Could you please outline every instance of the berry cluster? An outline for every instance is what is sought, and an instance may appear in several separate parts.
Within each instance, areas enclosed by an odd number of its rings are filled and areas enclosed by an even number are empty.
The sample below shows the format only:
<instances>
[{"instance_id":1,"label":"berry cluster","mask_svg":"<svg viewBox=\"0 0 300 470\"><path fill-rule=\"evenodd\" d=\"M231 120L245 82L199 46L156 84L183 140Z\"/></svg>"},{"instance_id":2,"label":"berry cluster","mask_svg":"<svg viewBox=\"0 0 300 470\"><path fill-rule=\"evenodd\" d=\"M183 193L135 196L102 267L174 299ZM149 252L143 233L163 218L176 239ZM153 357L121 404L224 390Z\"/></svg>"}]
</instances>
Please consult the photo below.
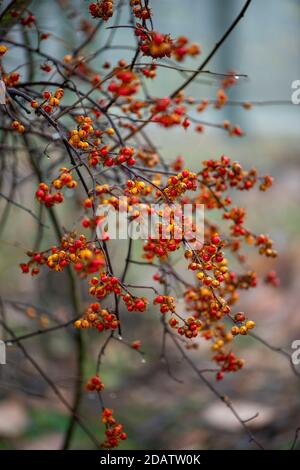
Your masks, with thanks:
<instances>
[{"instance_id":1,"label":"berry cluster","mask_svg":"<svg viewBox=\"0 0 300 470\"><path fill-rule=\"evenodd\" d=\"M231 137L238 136L236 137L241 137L245 134L244 133L239 125L232 125L229 120L225 120L223 123L223 129L229 133L227 134ZM215 107L217 106L216 104Z\"/></svg>"},{"instance_id":2,"label":"berry cluster","mask_svg":"<svg viewBox=\"0 0 300 470\"><path fill-rule=\"evenodd\" d=\"M148 302L146 298L142 297L143 298L134 297L128 293L122 293L122 287L119 279L114 276L110 276L106 273L102 273L99 277L94 277L89 281L90 287L89 291L90 295L94 296L98 299L102 299L109 295L113 293L120 296L123 300L126 305L128 311L138 311L142 312L146 310Z\"/></svg>"},{"instance_id":3,"label":"berry cluster","mask_svg":"<svg viewBox=\"0 0 300 470\"><path fill-rule=\"evenodd\" d=\"M170 57L171 55L173 42L169 34L163 34L153 31L147 31L139 24L136 25L135 34L139 38L140 44L140 50L145 56L149 56L156 59L157 58Z\"/></svg>"},{"instance_id":4,"label":"berry cluster","mask_svg":"<svg viewBox=\"0 0 300 470\"><path fill-rule=\"evenodd\" d=\"M138 24L136 26L135 33L138 37L140 42L140 49L144 55L149 56L155 59L158 58L169 57L173 56L176 61L183 61L188 56L194 57L200 53L200 49L198 45L193 43L189 43L189 39L184 36L179 36L176 40L172 40L169 34L164 34L154 31L145 30L142 25Z\"/></svg>"},{"instance_id":5,"label":"berry cluster","mask_svg":"<svg viewBox=\"0 0 300 470\"><path fill-rule=\"evenodd\" d=\"M50 64L46 62L43 64L41 64L40 69L47 73L50 73L52 70L52 68Z\"/></svg>"},{"instance_id":6,"label":"berry cluster","mask_svg":"<svg viewBox=\"0 0 300 470\"><path fill-rule=\"evenodd\" d=\"M224 219L233 221L233 225L230 227L232 235L236 237L237 236L249 236L248 232L243 226L244 221L246 216L246 210L243 208L238 207L234 207L229 210L226 211L223 215ZM231 203L231 199L227 199L223 201L227 205Z\"/></svg>"},{"instance_id":7,"label":"berry cluster","mask_svg":"<svg viewBox=\"0 0 300 470\"><path fill-rule=\"evenodd\" d=\"M130 0L130 4L133 8L132 10L135 17L144 21L145 21L151 18L151 10L147 5L147 7L142 5L142 0Z\"/></svg>"},{"instance_id":8,"label":"berry cluster","mask_svg":"<svg viewBox=\"0 0 300 470\"><path fill-rule=\"evenodd\" d=\"M259 187L260 190L263 191L264 191L271 187L273 183L273 178L269 175L264 175L266 176L262 177L262 181Z\"/></svg>"},{"instance_id":9,"label":"berry cluster","mask_svg":"<svg viewBox=\"0 0 300 470\"><path fill-rule=\"evenodd\" d=\"M190 124L189 120L185 116L186 111L186 107L182 103L181 105L182 97L180 96L173 100L172 101L169 97L157 99L154 104L151 108L151 111L154 116L152 119L152 121L157 123L166 128L181 125L186 129Z\"/></svg>"},{"instance_id":10,"label":"berry cluster","mask_svg":"<svg viewBox=\"0 0 300 470\"><path fill-rule=\"evenodd\" d=\"M62 193L58 192L50 193L50 189L48 185L44 183L40 183L38 188L35 194L37 199L40 203L44 203L46 207L51 208L55 204L59 204L63 202L64 198Z\"/></svg>"},{"instance_id":11,"label":"berry cluster","mask_svg":"<svg viewBox=\"0 0 300 470\"><path fill-rule=\"evenodd\" d=\"M6 86L9 87L14 87L18 85L20 81L20 74L17 72L11 72L11 73L3 75L3 80Z\"/></svg>"},{"instance_id":12,"label":"berry cluster","mask_svg":"<svg viewBox=\"0 0 300 470\"><path fill-rule=\"evenodd\" d=\"M128 180L126 184L127 187L126 192L127 192L132 195L146 195L150 189L150 191L152 190L151 186L146 186L145 182L141 181L138 181Z\"/></svg>"},{"instance_id":13,"label":"berry cluster","mask_svg":"<svg viewBox=\"0 0 300 470\"><path fill-rule=\"evenodd\" d=\"M143 164L145 166L151 168L155 166L159 163L159 158L157 153L144 149L140 150L139 150L137 154L137 158L139 158Z\"/></svg>"},{"instance_id":14,"label":"berry cluster","mask_svg":"<svg viewBox=\"0 0 300 470\"><path fill-rule=\"evenodd\" d=\"M197 188L197 175L189 170L184 170L176 176L169 177L167 186L164 191L168 198L173 201L179 197L185 192L190 190L195 191Z\"/></svg>"},{"instance_id":15,"label":"berry cluster","mask_svg":"<svg viewBox=\"0 0 300 470\"><path fill-rule=\"evenodd\" d=\"M207 326L209 330L213 322L217 323L219 320L230 312L230 308L224 299L222 300L217 297L215 291L210 287L202 286L202 287L193 289L193 288L188 289L185 294L185 300L187 307L187 311L192 311L195 318L201 318L206 322L206 326Z\"/></svg>"},{"instance_id":16,"label":"berry cluster","mask_svg":"<svg viewBox=\"0 0 300 470\"><path fill-rule=\"evenodd\" d=\"M139 350L141 347L141 342L140 340L136 340L131 343L131 348L135 350Z\"/></svg>"},{"instance_id":17,"label":"berry cluster","mask_svg":"<svg viewBox=\"0 0 300 470\"><path fill-rule=\"evenodd\" d=\"M187 338L190 339L197 337L199 333L202 329L203 325L202 321L194 317L189 317L183 322L182 326L179 326L177 330L178 334ZM172 318L169 320L169 324L172 328L176 328L178 325L177 319ZM175 321L177 322L175 325Z\"/></svg>"},{"instance_id":18,"label":"berry cluster","mask_svg":"<svg viewBox=\"0 0 300 470\"><path fill-rule=\"evenodd\" d=\"M101 150L95 149L94 149L89 153L88 158L88 165L92 167L96 167L102 160L101 156L102 158ZM107 151L108 154L108 149L106 149L105 148L105 153Z\"/></svg>"},{"instance_id":19,"label":"berry cluster","mask_svg":"<svg viewBox=\"0 0 300 470\"><path fill-rule=\"evenodd\" d=\"M216 103L215 101L214 107L217 109L221 109L227 103L228 99L228 97L225 92L224 89L221 88L217 90L216 99L217 97Z\"/></svg>"},{"instance_id":20,"label":"berry cluster","mask_svg":"<svg viewBox=\"0 0 300 470\"><path fill-rule=\"evenodd\" d=\"M224 191L228 189L228 187L234 187L239 190L249 190L257 183L258 177L257 171L254 167L248 171L243 169L243 167L237 162L231 162L230 158L223 155L220 160L208 160L203 162L204 167L200 174L202 178L203 184L214 186L217 191ZM272 185L272 178L268 177L266 178L267 185L262 189L266 189Z\"/></svg>"},{"instance_id":21,"label":"berry cluster","mask_svg":"<svg viewBox=\"0 0 300 470\"><path fill-rule=\"evenodd\" d=\"M19 121L15 120L12 123L12 128L18 132L18 133L22 135L23 133L24 135L25 129L24 125L22 125Z\"/></svg>"},{"instance_id":22,"label":"berry cluster","mask_svg":"<svg viewBox=\"0 0 300 470\"><path fill-rule=\"evenodd\" d=\"M101 148L98 149L94 148L93 149L89 154L88 158L88 162L90 166L96 166L101 162L103 162L103 165L107 166L111 166L114 164L114 160L109 155L109 147L106 145Z\"/></svg>"},{"instance_id":23,"label":"berry cluster","mask_svg":"<svg viewBox=\"0 0 300 470\"><path fill-rule=\"evenodd\" d=\"M277 251L272 248L273 246L273 242L269 237L269 236L261 234L262 235L257 236L255 242L256 240L256 245L259 246L259 253L268 257L270 257L275 258L277 255Z\"/></svg>"},{"instance_id":24,"label":"berry cluster","mask_svg":"<svg viewBox=\"0 0 300 470\"><path fill-rule=\"evenodd\" d=\"M136 311L139 312L144 312L147 308L148 303L148 299L144 297L134 297L128 293L122 296L124 302L125 302L127 310L130 312Z\"/></svg>"},{"instance_id":25,"label":"berry cluster","mask_svg":"<svg viewBox=\"0 0 300 470\"><path fill-rule=\"evenodd\" d=\"M110 312L106 309L101 308L100 303L96 302L89 305L86 309L82 318L76 320L74 324L75 328L80 329L94 328L101 332L105 330L115 330L118 328L119 322L115 314Z\"/></svg>"},{"instance_id":26,"label":"berry cluster","mask_svg":"<svg viewBox=\"0 0 300 470\"><path fill-rule=\"evenodd\" d=\"M90 378L87 383L86 386L87 391L95 391L99 392L103 390L104 389L104 385L99 376L100 375L95 375L91 377Z\"/></svg>"},{"instance_id":27,"label":"berry cluster","mask_svg":"<svg viewBox=\"0 0 300 470\"><path fill-rule=\"evenodd\" d=\"M160 312L164 314L170 311L172 313L174 313L176 308L175 304L175 300L174 297L168 296L159 295L153 300L154 305L157 304L161 305L160 306Z\"/></svg>"},{"instance_id":28,"label":"berry cluster","mask_svg":"<svg viewBox=\"0 0 300 470\"><path fill-rule=\"evenodd\" d=\"M113 79L110 83L108 87L108 91L114 94L115 97L128 97L134 94L139 90L140 82L138 76L132 71L127 68L119 68L114 71L114 76L119 82Z\"/></svg>"},{"instance_id":29,"label":"berry cluster","mask_svg":"<svg viewBox=\"0 0 300 470\"><path fill-rule=\"evenodd\" d=\"M38 188L35 194L38 201L41 203L45 204L46 207L50 208L57 204L62 203L64 199L63 195L59 190L65 187L72 189L77 188L77 183L74 179L70 171L66 168L60 168L60 176L51 183L50 187L44 183L40 183ZM53 189L58 190L53 192Z\"/></svg>"},{"instance_id":30,"label":"berry cluster","mask_svg":"<svg viewBox=\"0 0 300 470\"><path fill-rule=\"evenodd\" d=\"M175 59L176 60L180 62L184 60L186 56L189 56L194 57L200 54L200 49L198 45L194 43L190 44L188 38L184 36L179 36L176 40L173 45L172 49L172 53Z\"/></svg>"},{"instance_id":31,"label":"berry cluster","mask_svg":"<svg viewBox=\"0 0 300 470\"><path fill-rule=\"evenodd\" d=\"M185 252L185 256L190 262L188 268L193 271L197 271L197 279L201 281L203 285L215 288L219 287L224 280L228 270L221 248L222 244L221 239L217 233L212 235L209 243L205 243L201 249L195 254L192 250L188 250ZM207 274L207 272L211 272L214 276Z\"/></svg>"},{"instance_id":32,"label":"berry cluster","mask_svg":"<svg viewBox=\"0 0 300 470\"><path fill-rule=\"evenodd\" d=\"M3 80L6 86L9 87L14 87L19 84L20 78L20 74L17 72L15 71L8 74L4 74L3 76Z\"/></svg>"},{"instance_id":33,"label":"berry cluster","mask_svg":"<svg viewBox=\"0 0 300 470\"><path fill-rule=\"evenodd\" d=\"M89 144L87 140L89 135L90 134L94 132L93 126L90 124L92 124L92 120L90 117L86 117L81 115L77 117L77 120L79 124L78 129L73 129L71 132L70 138L69 139L69 143L76 148L82 149L86 149L89 148Z\"/></svg>"},{"instance_id":34,"label":"berry cluster","mask_svg":"<svg viewBox=\"0 0 300 470\"><path fill-rule=\"evenodd\" d=\"M53 95L50 91L46 91L42 94L44 99L41 105L45 112L49 114L51 114L55 108L59 106L60 105L60 101L64 94L64 90L62 88L58 88ZM32 100L31 102L31 106L34 110L35 109L39 108L40 104L37 100ZM50 71L51 69L50 70L46 70L46 71Z\"/></svg>"},{"instance_id":35,"label":"berry cluster","mask_svg":"<svg viewBox=\"0 0 300 470\"><path fill-rule=\"evenodd\" d=\"M237 289L246 289L253 288L257 286L257 274L253 271L248 271L248 272L238 275L234 272L229 272L227 277L225 278L226 286L227 290L230 291L231 289L232 294L230 298L232 303L235 303L231 300L235 300L236 299L232 296L234 295L238 295L236 293Z\"/></svg>"},{"instance_id":36,"label":"berry cluster","mask_svg":"<svg viewBox=\"0 0 300 470\"><path fill-rule=\"evenodd\" d=\"M239 312L234 315L234 322L237 324L231 328L231 334L235 336L239 334L243 335L247 334L249 330L253 329L255 326L255 322L251 320L244 321L246 320L245 314L243 312Z\"/></svg>"},{"instance_id":37,"label":"berry cluster","mask_svg":"<svg viewBox=\"0 0 300 470\"><path fill-rule=\"evenodd\" d=\"M102 299L108 295L112 293L121 294L120 282L118 278L114 276L110 276L106 273L102 273L99 277L93 277L89 282L91 286L89 290L90 295L97 297L98 299Z\"/></svg>"},{"instance_id":38,"label":"berry cluster","mask_svg":"<svg viewBox=\"0 0 300 470\"><path fill-rule=\"evenodd\" d=\"M236 73L237 72L230 70L227 74L221 81L221 85L223 89L226 89L236 84L238 79Z\"/></svg>"},{"instance_id":39,"label":"berry cluster","mask_svg":"<svg viewBox=\"0 0 300 470\"><path fill-rule=\"evenodd\" d=\"M135 151L133 147L129 147L128 146L121 148L117 157L114 163L117 165L126 164L130 166L133 166L135 163L136 162L134 156Z\"/></svg>"},{"instance_id":40,"label":"berry cluster","mask_svg":"<svg viewBox=\"0 0 300 470\"><path fill-rule=\"evenodd\" d=\"M90 152L89 157L89 163L91 166L95 166L102 162L104 166L110 167L116 165L126 164L130 166L134 165L136 161L134 157L134 152L135 152L134 148L130 147L125 147L121 148L116 158L113 158L109 153L109 148L106 144L105 146L99 149L94 149Z\"/></svg>"},{"instance_id":41,"label":"berry cluster","mask_svg":"<svg viewBox=\"0 0 300 470\"><path fill-rule=\"evenodd\" d=\"M24 26L26 26L30 28L34 25L36 21L36 17L31 13L28 13L27 16L23 17L20 22Z\"/></svg>"},{"instance_id":42,"label":"berry cluster","mask_svg":"<svg viewBox=\"0 0 300 470\"><path fill-rule=\"evenodd\" d=\"M89 10L92 17L95 18L100 18L106 21L113 15L113 0L100 0L95 3L91 3L89 6Z\"/></svg>"},{"instance_id":43,"label":"berry cluster","mask_svg":"<svg viewBox=\"0 0 300 470\"><path fill-rule=\"evenodd\" d=\"M113 415L113 410L104 407L102 414L102 422L106 427L105 435L106 433L106 439L101 445L102 448L109 449L118 447L120 441L127 439L127 434L123 430L123 425L117 422Z\"/></svg>"},{"instance_id":44,"label":"berry cluster","mask_svg":"<svg viewBox=\"0 0 300 470\"><path fill-rule=\"evenodd\" d=\"M181 155L177 157L176 157L175 161L171 164L171 168L175 171L178 172L182 171L184 166L184 159L182 155Z\"/></svg>"},{"instance_id":45,"label":"berry cluster","mask_svg":"<svg viewBox=\"0 0 300 470\"><path fill-rule=\"evenodd\" d=\"M224 373L229 372L235 372L241 369L244 365L244 360L236 357L234 353L232 352L227 353L219 352L212 358L215 360L217 364L221 366L221 369L216 375L217 380L222 380L224 376Z\"/></svg>"},{"instance_id":46,"label":"berry cluster","mask_svg":"<svg viewBox=\"0 0 300 470\"><path fill-rule=\"evenodd\" d=\"M154 258L156 256L162 260L167 258L169 253L175 251L179 248L182 241L181 239L172 239L162 238L156 239L149 237L146 243L144 244L143 249L145 252L144 256L148 261L152 261Z\"/></svg>"},{"instance_id":47,"label":"berry cluster","mask_svg":"<svg viewBox=\"0 0 300 470\"><path fill-rule=\"evenodd\" d=\"M77 272L84 276L97 272L104 266L104 260L102 251L96 247L94 243L89 242L83 234L77 239L75 232L62 236L60 247L54 246L49 250L41 252L27 252L27 255L31 258L29 262L20 265L23 273L29 273L31 268L31 274L35 275L39 273L39 266L45 265L49 268L59 272L63 270L67 266L71 264Z\"/></svg>"},{"instance_id":48,"label":"berry cluster","mask_svg":"<svg viewBox=\"0 0 300 470\"><path fill-rule=\"evenodd\" d=\"M30 268L31 270L31 274L33 275L35 275L39 274L40 270L38 267L29 268L31 267L29 266L34 263L30 262L28 263L21 263L20 266L22 273L26 274L30 272ZM39 262L40 261L36 261L36 259L33 259L33 262ZM39 260L39 257L38 258L37 256L37 260Z\"/></svg>"},{"instance_id":49,"label":"berry cluster","mask_svg":"<svg viewBox=\"0 0 300 470\"><path fill-rule=\"evenodd\" d=\"M275 287L279 287L280 285L280 280L276 272L277 271L270 271L265 277L265 283L268 284L269 284Z\"/></svg>"}]
</instances>

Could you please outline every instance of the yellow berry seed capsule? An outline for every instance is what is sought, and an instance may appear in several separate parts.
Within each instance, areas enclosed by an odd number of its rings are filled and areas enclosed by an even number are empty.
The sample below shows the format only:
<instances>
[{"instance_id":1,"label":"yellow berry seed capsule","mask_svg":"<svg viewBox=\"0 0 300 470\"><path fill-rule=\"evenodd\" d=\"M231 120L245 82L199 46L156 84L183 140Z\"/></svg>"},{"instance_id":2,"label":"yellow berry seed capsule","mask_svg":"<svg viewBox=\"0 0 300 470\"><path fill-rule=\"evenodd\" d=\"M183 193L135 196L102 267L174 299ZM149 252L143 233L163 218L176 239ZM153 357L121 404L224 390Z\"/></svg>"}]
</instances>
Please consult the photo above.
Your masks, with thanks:
<instances>
[{"instance_id":1,"label":"yellow berry seed capsule","mask_svg":"<svg viewBox=\"0 0 300 470\"><path fill-rule=\"evenodd\" d=\"M32 101L31 102L31 106L34 110L35 109L39 107L39 105L38 101L34 100Z\"/></svg>"},{"instance_id":2,"label":"yellow berry seed capsule","mask_svg":"<svg viewBox=\"0 0 300 470\"><path fill-rule=\"evenodd\" d=\"M49 319L47 315L43 314L40 317L39 322L41 326L45 328L48 327L49 323Z\"/></svg>"},{"instance_id":3,"label":"yellow berry seed capsule","mask_svg":"<svg viewBox=\"0 0 300 470\"><path fill-rule=\"evenodd\" d=\"M232 336L233 335L235 336L239 334L239 332L240 332L238 327L237 326L233 326L231 329Z\"/></svg>"},{"instance_id":4,"label":"yellow berry seed capsule","mask_svg":"<svg viewBox=\"0 0 300 470\"><path fill-rule=\"evenodd\" d=\"M65 55L63 59L65 63L70 63L72 60L72 55L68 54L66 55Z\"/></svg>"},{"instance_id":5,"label":"yellow berry seed capsule","mask_svg":"<svg viewBox=\"0 0 300 470\"><path fill-rule=\"evenodd\" d=\"M32 307L28 307L26 311L27 316L30 318L35 318L36 316L36 310Z\"/></svg>"},{"instance_id":6,"label":"yellow berry seed capsule","mask_svg":"<svg viewBox=\"0 0 300 470\"><path fill-rule=\"evenodd\" d=\"M106 132L108 135L114 135L115 133L114 129L111 127L107 129Z\"/></svg>"},{"instance_id":7,"label":"yellow berry seed capsule","mask_svg":"<svg viewBox=\"0 0 300 470\"><path fill-rule=\"evenodd\" d=\"M246 326L241 326L239 329L239 333L242 335L247 335L247 330Z\"/></svg>"},{"instance_id":8,"label":"yellow berry seed capsule","mask_svg":"<svg viewBox=\"0 0 300 470\"><path fill-rule=\"evenodd\" d=\"M248 321L247 321L245 326L246 326L247 329L253 329L255 326L255 322L251 320L250 320Z\"/></svg>"},{"instance_id":9,"label":"yellow berry seed capsule","mask_svg":"<svg viewBox=\"0 0 300 470\"><path fill-rule=\"evenodd\" d=\"M0 47L0 56L2 56L7 52L8 48L6 46L1 44Z\"/></svg>"},{"instance_id":10,"label":"yellow berry seed capsule","mask_svg":"<svg viewBox=\"0 0 300 470\"><path fill-rule=\"evenodd\" d=\"M81 129L82 130L79 130L78 134L80 138L83 138L87 136L87 132L85 130Z\"/></svg>"},{"instance_id":11,"label":"yellow berry seed capsule","mask_svg":"<svg viewBox=\"0 0 300 470\"><path fill-rule=\"evenodd\" d=\"M86 260L91 259L93 255L92 251L86 248L86 249L81 250L79 253L79 257L82 259Z\"/></svg>"},{"instance_id":12,"label":"yellow berry seed capsule","mask_svg":"<svg viewBox=\"0 0 300 470\"><path fill-rule=\"evenodd\" d=\"M64 90L62 88L58 88L55 93L55 97L59 99L64 95Z\"/></svg>"},{"instance_id":13,"label":"yellow berry seed capsule","mask_svg":"<svg viewBox=\"0 0 300 470\"><path fill-rule=\"evenodd\" d=\"M94 322L97 318L97 315L93 313L92 313L88 315L88 319L90 322Z\"/></svg>"},{"instance_id":14,"label":"yellow berry seed capsule","mask_svg":"<svg viewBox=\"0 0 300 470\"><path fill-rule=\"evenodd\" d=\"M57 179L58 180L54 180L53 182L53 186L56 188L54 189L61 189L63 185L62 181Z\"/></svg>"}]
</instances>

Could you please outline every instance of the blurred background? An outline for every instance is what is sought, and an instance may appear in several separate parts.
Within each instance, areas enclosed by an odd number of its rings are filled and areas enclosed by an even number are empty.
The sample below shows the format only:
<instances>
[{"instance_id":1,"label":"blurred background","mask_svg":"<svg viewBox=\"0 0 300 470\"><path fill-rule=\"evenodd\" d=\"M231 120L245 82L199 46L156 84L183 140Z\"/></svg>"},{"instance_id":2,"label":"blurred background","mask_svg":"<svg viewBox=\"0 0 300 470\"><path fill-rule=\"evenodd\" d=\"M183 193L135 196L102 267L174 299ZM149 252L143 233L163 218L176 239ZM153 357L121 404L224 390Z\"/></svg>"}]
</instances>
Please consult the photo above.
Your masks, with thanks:
<instances>
[{"instance_id":1,"label":"blurred background","mask_svg":"<svg viewBox=\"0 0 300 470\"><path fill-rule=\"evenodd\" d=\"M229 99L260 102L249 111L237 106L227 106L222 110L209 110L202 119L214 123L221 123L226 119L241 126L246 136L231 138L223 130L206 127L203 134L180 128L164 131L153 125L150 130L152 139L167 161L173 161L179 155L184 155L187 166L196 171L203 160L225 154L247 166L256 166L261 174L270 173L274 178L274 186L264 194L257 191L236 194L235 201L248 209L248 226L255 232L269 233L281 255L274 261L261 258L251 249L248 263L259 272L261 280L269 271L276 269L282 284L276 289L259 281L258 287L243 294L236 308L246 312L257 324L257 333L272 344L290 351L292 342L300 337L299 287L300 283L300 195L299 186L300 176L299 147L300 107L291 103L291 83L300 78L300 0L253 0L244 18L209 64L208 70L224 73L232 70L249 78L239 78L237 85L228 90ZM129 449L242 449L252 447L231 414L193 374L169 344L168 354L175 381L168 375L165 364L160 359L162 335L158 312L150 310L147 314L133 317L124 313L123 337L129 341L141 339L144 358L115 342L104 357L101 376L105 384L104 397L130 436L121 448ZM260 413L249 425L266 448L283 449L289 448L300 423L300 409L299 378L292 373L288 359L248 337L235 340L235 348L246 361L245 369L236 374L229 374L218 386L221 393L230 396L244 420ZM68 284L64 274L44 273L37 278L21 275L18 264L25 259L24 250L30 249L37 234L37 225L27 214L14 207L9 207L9 224L0 228L0 287L7 317L17 333L22 334L52 324L52 316L64 322L69 315ZM7 349L7 366L0 366L0 449L59 449L68 418L65 410L14 345ZM187 35L191 41L199 43L202 53L200 57L186 61L183 66L195 68L225 31L244 3L240 0L151 0L155 29L176 36ZM73 10L80 8L88 19L88 1L32 1L30 7L38 18L41 29L54 34L47 52L63 58L82 38L78 23L72 20ZM75 376L72 333L61 332L33 338L27 345L67 397L71 398ZM182 75L170 70L159 70L158 77L149 88L151 94L163 97L182 82ZM187 93L198 99L214 99L221 82L203 74L198 82L189 87ZM98 401L86 394L80 411L100 440L102 436ZM85 367L86 378L94 373L96 356L104 338L89 331L85 338L88 351ZM155 269L130 266L127 283L151 283ZM35 183L30 179L17 190L15 199L36 211L38 206L33 200L32 193ZM59 207L58 212L66 228L71 228L73 220L79 217L76 202L69 201L68 209ZM91 62L95 68L100 68L105 60L115 63L121 56L130 60L132 52L112 50ZM200 340L199 349L190 353L195 361L202 368L210 367L208 346ZM113 247L113 261L117 274L123 272L120 258L126 247L120 242ZM109 32L103 28L84 53L89 54L103 45ZM135 44L130 30L122 29L115 35L114 44ZM90 448L90 442L78 428L71 448ZM15 47L11 67L24 62L24 54ZM42 246L46 247L53 242L52 230L45 230ZM121 24L129 24L128 8L123 6ZM19 171L25 175L30 173L20 156ZM6 202L0 200L1 215L7 210ZM141 247L137 244L134 259L139 256ZM281 101L277 105L263 104L267 101ZM20 38L17 30L14 37Z\"/></svg>"}]
</instances>

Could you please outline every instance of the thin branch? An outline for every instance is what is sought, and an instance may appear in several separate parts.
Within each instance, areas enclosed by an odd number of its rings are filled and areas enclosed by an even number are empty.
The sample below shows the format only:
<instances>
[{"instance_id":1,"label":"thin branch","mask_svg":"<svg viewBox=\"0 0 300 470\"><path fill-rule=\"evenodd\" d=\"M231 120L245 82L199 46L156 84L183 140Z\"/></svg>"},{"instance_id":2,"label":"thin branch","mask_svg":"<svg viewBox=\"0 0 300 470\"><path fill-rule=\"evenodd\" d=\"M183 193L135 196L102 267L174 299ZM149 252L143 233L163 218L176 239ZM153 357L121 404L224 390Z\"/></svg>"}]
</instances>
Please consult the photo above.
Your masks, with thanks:
<instances>
[{"instance_id":1,"label":"thin branch","mask_svg":"<svg viewBox=\"0 0 300 470\"><path fill-rule=\"evenodd\" d=\"M46 228L49 228L49 226L45 224L42 223L37 215L29 209L21 204L13 200L12 199L1 192L0 193L0 197L4 198L6 201L21 209L31 215L38 223L40 225Z\"/></svg>"},{"instance_id":2,"label":"thin branch","mask_svg":"<svg viewBox=\"0 0 300 470\"><path fill-rule=\"evenodd\" d=\"M173 98L177 96L179 92L186 88L199 74L203 70L213 57L234 29L245 14L252 0L247 0L244 5L242 9L238 15L230 26L224 34L216 44L206 58L195 72L181 85L175 90L171 93L170 97Z\"/></svg>"}]
</instances>

